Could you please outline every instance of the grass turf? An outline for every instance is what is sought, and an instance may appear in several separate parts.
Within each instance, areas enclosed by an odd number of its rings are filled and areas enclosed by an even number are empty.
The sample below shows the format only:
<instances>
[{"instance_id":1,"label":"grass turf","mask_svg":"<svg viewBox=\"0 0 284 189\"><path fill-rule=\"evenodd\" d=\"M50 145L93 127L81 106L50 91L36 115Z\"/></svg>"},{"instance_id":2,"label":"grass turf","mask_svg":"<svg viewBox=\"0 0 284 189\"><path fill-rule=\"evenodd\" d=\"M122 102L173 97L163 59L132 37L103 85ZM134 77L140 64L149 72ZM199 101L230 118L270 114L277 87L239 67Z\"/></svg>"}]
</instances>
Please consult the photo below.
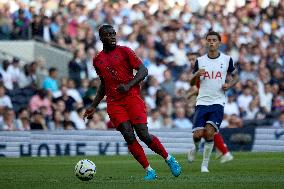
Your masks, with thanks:
<instances>
[{"instance_id":1,"label":"grass turf","mask_svg":"<svg viewBox=\"0 0 284 189\"><path fill-rule=\"evenodd\" d=\"M144 172L140 166L130 155L124 156L111 156L73 157L58 157L36 158L0 158L0 188L7 189L33 188L48 189L60 188L61 189L78 189L91 188L95 189L106 188L115 188L132 189L149 188L170 189L179 188L204 188L208 189L212 188L216 189L223 188L229 189L234 188L247 188L245 189L255 188L259 189L266 188L284 188L284 153L234 153L235 160L226 164L220 164L218 160L214 160L214 154L212 155L209 168L210 173L200 173L201 154L193 164L187 164L186 155L176 155L176 159L182 164L182 174L177 178L173 177L164 161L159 156L155 155L148 156L151 165L156 171L158 175L158 180L149 182L143 180ZM74 176L74 167L78 160L85 158L92 160L97 165L97 173L94 179L87 182L81 181Z\"/></svg>"}]
</instances>

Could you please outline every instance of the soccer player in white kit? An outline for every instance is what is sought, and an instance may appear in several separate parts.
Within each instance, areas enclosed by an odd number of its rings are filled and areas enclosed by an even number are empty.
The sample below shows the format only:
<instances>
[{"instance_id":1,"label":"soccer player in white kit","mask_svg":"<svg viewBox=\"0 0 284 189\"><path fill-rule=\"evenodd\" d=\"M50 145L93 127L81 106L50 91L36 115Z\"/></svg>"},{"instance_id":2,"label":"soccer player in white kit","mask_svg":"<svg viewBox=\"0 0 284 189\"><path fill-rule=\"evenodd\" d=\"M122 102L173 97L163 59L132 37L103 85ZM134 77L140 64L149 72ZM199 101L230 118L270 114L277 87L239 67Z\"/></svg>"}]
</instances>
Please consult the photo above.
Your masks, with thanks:
<instances>
[{"instance_id":1,"label":"soccer player in white kit","mask_svg":"<svg viewBox=\"0 0 284 189\"><path fill-rule=\"evenodd\" d=\"M220 52L219 48L221 41L221 37L218 32L209 31L206 36L206 44L208 49L208 53L198 58L197 59L193 72L194 74L190 81L193 86L198 80L200 83L200 87L195 109L195 113L193 121L193 134L194 148L190 150L189 157L193 159L199 147L200 141L202 137L205 139L205 144L203 154L203 160L201 166L201 172L209 172L208 165L210 157L214 144L214 134L219 131L220 125L223 119L224 111L224 107L226 100L225 91L234 86L238 81L237 67L236 69L234 63L231 57ZM232 79L230 81L226 81L227 75L231 75Z\"/></svg>"}]
</instances>

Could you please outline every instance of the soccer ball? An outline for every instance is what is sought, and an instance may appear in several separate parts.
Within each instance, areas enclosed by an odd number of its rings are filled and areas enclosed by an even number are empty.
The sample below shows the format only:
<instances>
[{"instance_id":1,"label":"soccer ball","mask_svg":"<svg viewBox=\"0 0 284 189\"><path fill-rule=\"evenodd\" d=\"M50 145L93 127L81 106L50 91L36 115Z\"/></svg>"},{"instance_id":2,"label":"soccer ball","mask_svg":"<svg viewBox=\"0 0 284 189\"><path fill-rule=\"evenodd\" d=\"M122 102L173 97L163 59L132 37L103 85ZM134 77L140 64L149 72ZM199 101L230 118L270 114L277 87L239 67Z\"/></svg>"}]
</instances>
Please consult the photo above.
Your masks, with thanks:
<instances>
[{"instance_id":1,"label":"soccer ball","mask_svg":"<svg viewBox=\"0 0 284 189\"><path fill-rule=\"evenodd\" d=\"M75 173L76 177L83 181L87 181L91 180L94 176L96 172L96 165L91 161L87 159L83 159L78 162L75 167Z\"/></svg>"}]
</instances>

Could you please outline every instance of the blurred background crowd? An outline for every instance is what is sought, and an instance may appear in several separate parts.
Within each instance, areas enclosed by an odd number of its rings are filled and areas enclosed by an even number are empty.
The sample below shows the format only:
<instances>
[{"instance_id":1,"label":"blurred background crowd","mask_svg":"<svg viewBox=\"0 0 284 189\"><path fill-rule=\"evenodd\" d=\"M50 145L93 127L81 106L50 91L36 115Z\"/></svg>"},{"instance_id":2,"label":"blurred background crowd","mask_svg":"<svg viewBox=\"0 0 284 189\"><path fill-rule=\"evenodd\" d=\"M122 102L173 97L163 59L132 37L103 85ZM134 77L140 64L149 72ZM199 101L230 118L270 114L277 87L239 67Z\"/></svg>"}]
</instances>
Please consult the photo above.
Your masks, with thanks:
<instances>
[{"instance_id":1,"label":"blurred background crowd","mask_svg":"<svg viewBox=\"0 0 284 189\"><path fill-rule=\"evenodd\" d=\"M225 116L221 128L235 128L253 126L261 126L284 127L284 1L270 0L218 0L213 1L157 0L142 1L138 0L114 0L110 1L88 0L0 0L0 40L28 40L33 39L41 41L54 47L70 51L75 55L68 65L69 76L59 78L57 67L48 67L48 63L40 56L32 62L24 63L17 58L1 60L0 76L1 80L0 91L0 130L21 130L40 129L47 130L92 129L109 129L113 128L106 112L106 103L102 102L94 116L91 120L84 122L82 116L87 106L92 102L100 82L92 66L92 58L102 49L97 30L100 25L106 23L113 25L117 32L118 44L127 46L133 49L148 69L149 75L142 84L142 94L147 105L149 129L175 128L179 129L192 127L195 101L187 96L190 91L189 79L192 74L192 66L197 56L206 54L204 35L211 29L220 33L222 37L221 51L230 55L239 68L240 82L232 89L227 91L228 101L225 107Z\"/></svg>"}]
</instances>

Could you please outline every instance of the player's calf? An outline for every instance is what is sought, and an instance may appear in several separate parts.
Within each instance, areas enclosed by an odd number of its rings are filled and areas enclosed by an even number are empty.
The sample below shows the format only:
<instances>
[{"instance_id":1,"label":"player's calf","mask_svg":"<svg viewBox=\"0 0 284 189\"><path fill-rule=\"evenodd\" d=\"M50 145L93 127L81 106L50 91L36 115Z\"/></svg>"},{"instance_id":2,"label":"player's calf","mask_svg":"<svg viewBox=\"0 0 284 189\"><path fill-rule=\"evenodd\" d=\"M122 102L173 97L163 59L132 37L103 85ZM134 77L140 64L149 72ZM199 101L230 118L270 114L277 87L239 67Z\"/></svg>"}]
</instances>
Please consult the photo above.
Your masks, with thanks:
<instances>
[{"instance_id":1,"label":"player's calf","mask_svg":"<svg viewBox=\"0 0 284 189\"><path fill-rule=\"evenodd\" d=\"M190 150L189 148L189 151L187 155L188 162L191 163L195 160L196 153L198 152L201 139L202 138L204 133L203 129L198 130L194 131L193 135L193 139L194 145Z\"/></svg>"}]
</instances>

